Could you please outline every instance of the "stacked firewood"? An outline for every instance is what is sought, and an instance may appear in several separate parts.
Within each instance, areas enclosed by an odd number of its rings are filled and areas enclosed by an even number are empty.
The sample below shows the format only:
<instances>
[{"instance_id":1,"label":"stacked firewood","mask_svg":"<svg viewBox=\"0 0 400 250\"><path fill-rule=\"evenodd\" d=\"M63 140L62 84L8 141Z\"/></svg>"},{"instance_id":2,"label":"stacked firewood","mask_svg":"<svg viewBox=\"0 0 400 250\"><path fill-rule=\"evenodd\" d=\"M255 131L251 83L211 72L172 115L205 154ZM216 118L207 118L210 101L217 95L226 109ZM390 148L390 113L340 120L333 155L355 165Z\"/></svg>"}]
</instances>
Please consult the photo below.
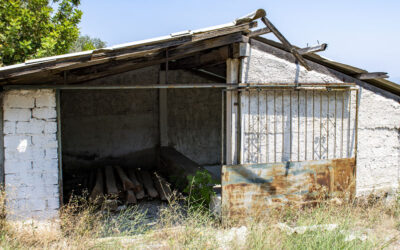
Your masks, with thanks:
<instances>
[{"instance_id":1,"label":"stacked firewood","mask_svg":"<svg viewBox=\"0 0 400 250\"><path fill-rule=\"evenodd\" d=\"M145 170L135 169L127 169L125 170L119 166L108 166L104 168L97 168L96 179L95 184L88 199L93 202L100 203L104 202L104 197L108 197L107 200L112 203L111 207L115 207L117 204L117 200L123 201L127 204L137 204L139 200L146 199L159 199L163 201L168 201L172 193L168 182L156 172L150 172Z\"/></svg>"}]
</instances>

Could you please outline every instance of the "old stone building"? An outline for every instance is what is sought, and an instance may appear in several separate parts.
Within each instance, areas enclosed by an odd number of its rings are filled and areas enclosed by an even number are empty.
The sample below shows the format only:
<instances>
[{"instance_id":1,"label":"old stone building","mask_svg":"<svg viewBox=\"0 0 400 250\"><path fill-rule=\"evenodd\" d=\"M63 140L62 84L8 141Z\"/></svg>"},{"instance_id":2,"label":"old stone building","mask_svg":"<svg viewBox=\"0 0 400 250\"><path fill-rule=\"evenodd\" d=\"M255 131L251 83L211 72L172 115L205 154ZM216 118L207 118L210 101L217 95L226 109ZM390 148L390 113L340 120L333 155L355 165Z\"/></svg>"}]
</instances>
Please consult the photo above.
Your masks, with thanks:
<instances>
[{"instance_id":1,"label":"old stone building","mask_svg":"<svg viewBox=\"0 0 400 250\"><path fill-rule=\"evenodd\" d=\"M2 127L0 167L1 179L7 195L7 212L11 218L53 218L79 179L89 179L91 169L109 164L118 164L126 168L157 168L160 151L163 147L173 148L198 165L203 166L222 178L222 201L230 212L249 213L275 202L308 200L317 184L327 187L331 196L343 191L358 196L380 191L391 193L398 189L400 174L400 86L382 78L381 74L372 73L320 57L315 53L326 48L326 44L302 49L292 46L265 16L265 11L260 10L227 24L199 30L176 33L163 37L130 43L97 50L31 60L24 63L0 68L0 83L2 87ZM259 36L271 32L277 36L281 44ZM258 22L267 26L257 29Z\"/></svg>"}]
</instances>

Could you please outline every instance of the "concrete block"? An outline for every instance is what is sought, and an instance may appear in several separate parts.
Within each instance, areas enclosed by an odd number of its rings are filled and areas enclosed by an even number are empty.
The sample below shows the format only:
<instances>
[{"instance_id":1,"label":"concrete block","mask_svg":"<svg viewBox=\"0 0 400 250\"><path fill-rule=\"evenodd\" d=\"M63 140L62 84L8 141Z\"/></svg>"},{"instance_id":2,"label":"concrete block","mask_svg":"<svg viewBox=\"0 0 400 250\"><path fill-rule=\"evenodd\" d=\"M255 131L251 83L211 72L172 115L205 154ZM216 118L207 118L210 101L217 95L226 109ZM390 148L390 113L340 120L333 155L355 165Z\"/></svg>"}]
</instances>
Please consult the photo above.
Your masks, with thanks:
<instances>
[{"instance_id":1,"label":"concrete block","mask_svg":"<svg viewBox=\"0 0 400 250\"><path fill-rule=\"evenodd\" d=\"M41 92L39 96L36 97L36 107L56 107L56 100L54 91L50 92Z\"/></svg>"},{"instance_id":2,"label":"concrete block","mask_svg":"<svg viewBox=\"0 0 400 250\"><path fill-rule=\"evenodd\" d=\"M57 148L58 146L58 144L56 138L56 134L47 134L43 135L33 135L32 138L32 144L36 146L39 146L45 148Z\"/></svg>"},{"instance_id":3,"label":"concrete block","mask_svg":"<svg viewBox=\"0 0 400 250\"><path fill-rule=\"evenodd\" d=\"M15 185L18 185L21 181L21 176L18 174L5 174L5 183L6 191L7 195L9 195L13 193L16 189Z\"/></svg>"},{"instance_id":4,"label":"concrete block","mask_svg":"<svg viewBox=\"0 0 400 250\"><path fill-rule=\"evenodd\" d=\"M6 148L5 151L5 159L8 160L20 160L24 161L29 160L43 160L45 154L44 153L44 149L40 148L33 147L29 147L22 151L17 150L19 149Z\"/></svg>"},{"instance_id":5,"label":"concrete block","mask_svg":"<svg viewBox=\"0 0 400 250\"><path fill-rule=\"evenodd\" d=\"M3 133L7 135L8 134L15 134L16 130L16 122L5 121L4 124Z\"/></svg>"},{"instance_id":6,"label":"concrete block","mask_svg":"<svg viewBox=\"0 0 400 250\"><path fill-rule=\"evenodd\" d=\"M32 144L32 140L31 136L27 135L5 135L4 138L4 147L7 148L11 148L15 149L19 148L22 152L23 151L24 144L26 147L31 145Z\"/></svg>"},{"instance_id":7,"label":"concrete block","mask_svg":"<svg viewBox=\"0 0 400 250\"><path fill-rule=\"evenodd\" d=\"M32 117L39 119L49 119L56 118L57 115L56 112L55 108L50 108L46 107L44 108L34 108L32 112Z\"/></svg>"},{"instance_id":8,"label":"concrete block","mask_svg":"<svg viewBox=\"0 0 400 250\"><path fill-rule=\"evenodd\" d=\"M17 108L33 108L34 106L34 102L35 100L33 96L28 94L29 95L15 94L9 94L5 93L7 94L4 97L4 107Z\"/></svg>"},{"instance_id":9,"label":"concrete block","mask_svg":"<svg viewBox=\"0 0 400 250\"><path fill-rule=\"evenodd\" d=\"M16 132L19 134L42 134L45 128L45 126L46 122L42 120L32 119L31 121L27 122L18 122L16 126Z\"/></svg>"},{"instance_id":10,"label":"concrete block","mask_svg":"<svg viewBox=\"0 0 400 250\"><path fill-rule=\"evenodd\" d=\"M45 158L48 159L58 159L58 149L56 148L48 148L46 149L45 150Z\"/></svg>"},{"instance_id":11,"label":"concrete block","mask_svg":"<svg viewBox=\"0 0 400 250\"><path fill-rule=\"evenodd\" d=\"M44 132L47 134L56 133L57 131L57 122L53 122L54 121L50 122L46 122Z\"/></svg>"},{"instance_id":12,"label":"concrete block","mask_svg":"<svg viewBox=\"0 0 400 250\"><path fill-rule=\"evenodd\" d=\"M35 161L33 163L33 169L36 171L43 171L51 173L58 173L59 169L58 168L58 160L56 159L45 159L47 160Z\"/></svg>"},{"instance_id":13,"label":"concrete block","mask_svg":"<svg viewBox=\"0 0 400 250\"><path fill-rule=\"evenodd\" d=\"M54 196L50 198L50 196L46 201L46 209L49 210L54 210L59 208L60 206L60 202L58 198L58 196Z\"/></svg>"},{"instance_id":14,"label":"concrete block","mask_svg":"<svg viewBox=\"0 0 400 250\"><path fill-rule=\"evenodd\" d=\"M22 109L6 108L8 109L4 109L4 120L7 121L29 121L31 118L31 110L29 109Z\"/></svg>"},{"instance_id":15,"label":"concrete block","mask_svg":"<svg viewBox=\"0 0 400 250\"><path fill-rule=\"evenodd\" d=\"M4 168L5 174L18 174L21 172L23 172L32 169L32 162L30 161L24 161L12 160L8 160L6 159L4 163Z\"/></svg>"}]
</instances>

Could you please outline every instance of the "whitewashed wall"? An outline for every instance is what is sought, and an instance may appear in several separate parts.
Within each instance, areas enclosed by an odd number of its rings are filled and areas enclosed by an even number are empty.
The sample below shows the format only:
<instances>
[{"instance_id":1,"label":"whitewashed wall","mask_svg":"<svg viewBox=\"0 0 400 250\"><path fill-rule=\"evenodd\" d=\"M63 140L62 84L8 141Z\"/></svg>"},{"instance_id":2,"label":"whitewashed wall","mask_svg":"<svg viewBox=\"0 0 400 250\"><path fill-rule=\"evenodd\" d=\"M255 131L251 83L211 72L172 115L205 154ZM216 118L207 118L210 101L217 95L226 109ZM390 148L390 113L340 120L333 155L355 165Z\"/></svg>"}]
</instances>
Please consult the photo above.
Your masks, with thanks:
<instances>
[{"instance_id":1,"label":"whitewashed wall","mask_svg":"<svg viewBox=\"0 0 400 250\"><path fill-rule=\"evenodd\" d=\"M355 82L359 88L359 108L357 171L356 189L358 196L381 191L394 192L399 188L400 174L400 97L361 81L313 62L307 61L313 70L307 71L301 66L295 63L295 58L289 53L266 44L261 44L257 41L251 40L250 56L242 60L241 82L250 84L259 83L336 83ZM244 122L250 121L250 125L254 123L255 127L250 126L244 130L243 139L253 141L247 145L242 143L241 147L243 151L243 162L258 162L263 159L273 162L271 148L267 149L272 142L273 134L258 134L258 124L264 125L254 119L273 119L271 115L271 105L268 100L269 107L264 105L256 106L259 99L258 93L250 93L250 112L242 113ZM305 159L306 154L308 160L312 155L312 146L307 136L307 151L304 144L298 159L296 142L297 130L295 125L292 131L295 139L292 143L292 160ZM282 134L281 123L277 123L277 161L290 159L290 149L285 145L283 155L281 148ZM344 136L344 144L346 148L345 156L350 156L349 151L354 150L353 135L348 140L349 136ZM243 94L241 104L244 110L248 109L248 94ZM292 123L297 124L296 105L291 109L294 114ZM305 107L300 109L300 125L305 123L302 113L306 110ZM290 145L287 136L286 127L283 140L286 145ZM269 93L261 96L261 103L273 94ZM304 132L300 130L300 143L303 144L302 137L305 141ZM284 103L289 103L288 93L284 93ZM288 104L284 104L284 114L288 113ZM330 149L329 154L321 157L335 157ZM329 107L335 103L330 95ZM329 133L329 144L334 142L331 138L333 133ZM281 121L279 105L277 120ZM261 108L260 116L254 115L257 111ZM327 140L327 136L321 136L321 141ZM325 96L323 100L327 108L327 100ZM338 101L336 106L340 107L342 102ZM292 95L292 100L296 100L296 95ZM300 107L304 97L300 97ZM306 112L310 113L309 104ZM288 117L284 115L284 123ZM320 156L315 153L316 160ZM319 126L315 132L319 133ZM260 154L253 154L259 150ZM326 119L321 121L326 124ZM307 128L310 126L308 119ZM333 144L328 147L333 149ZM351 113L349 117L355 117ZM331 129L333 124L329 122ZM324 108L323 113L328 111ZM352 102L356 99L352 97Z\"/></svg>"},{"instance_id":2,"label":"whitewashed wall","mask_svg":"<svg viewBox=\"0 0 400 250\"><path fill-rule=\"evenodd\" d=\"M46 219L56 217L59 205L58 164L57 141L56 137L57 129L55 92L52 90L14 90L5 92L3 102L4 122L4 152L5 162L4 166L5 174L5 182L7 217L14 219L26 219L30 218L39 219Z\"/></svg>"}]
</instances>

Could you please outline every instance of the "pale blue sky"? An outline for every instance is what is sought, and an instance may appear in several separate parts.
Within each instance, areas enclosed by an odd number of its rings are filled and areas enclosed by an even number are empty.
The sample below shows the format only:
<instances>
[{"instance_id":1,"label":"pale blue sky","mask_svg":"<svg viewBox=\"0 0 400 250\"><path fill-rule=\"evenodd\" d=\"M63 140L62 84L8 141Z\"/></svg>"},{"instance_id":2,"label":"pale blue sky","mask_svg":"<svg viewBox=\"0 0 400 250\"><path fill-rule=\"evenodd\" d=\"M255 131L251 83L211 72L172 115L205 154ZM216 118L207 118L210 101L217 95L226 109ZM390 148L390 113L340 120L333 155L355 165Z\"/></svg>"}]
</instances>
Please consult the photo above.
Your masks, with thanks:
<instances>
[{"instance_id":1,"label":"pale blue sky","mask_svg":"<svg viewBox=\"0 0 400 250\"><path fill-rule=\"evenodd\" d=\"M389 72L390 79L400 84L400 69L398 61L400 57L400 0L309 0L272 0L268 1L252 0L243 1L235 0L199 0L195 1L179 0L81 0L81 8L84 12L81 24L81 33L100 38L111 45L160 36L183 30L191 30L229 22L258 8L264 8L269 18L292 44L302 47L309 45L317 44L317 40L328 43L328 50L319 54L331 59L356 66L372 72L379 71Z\"/></svg>"}]
</instances>

